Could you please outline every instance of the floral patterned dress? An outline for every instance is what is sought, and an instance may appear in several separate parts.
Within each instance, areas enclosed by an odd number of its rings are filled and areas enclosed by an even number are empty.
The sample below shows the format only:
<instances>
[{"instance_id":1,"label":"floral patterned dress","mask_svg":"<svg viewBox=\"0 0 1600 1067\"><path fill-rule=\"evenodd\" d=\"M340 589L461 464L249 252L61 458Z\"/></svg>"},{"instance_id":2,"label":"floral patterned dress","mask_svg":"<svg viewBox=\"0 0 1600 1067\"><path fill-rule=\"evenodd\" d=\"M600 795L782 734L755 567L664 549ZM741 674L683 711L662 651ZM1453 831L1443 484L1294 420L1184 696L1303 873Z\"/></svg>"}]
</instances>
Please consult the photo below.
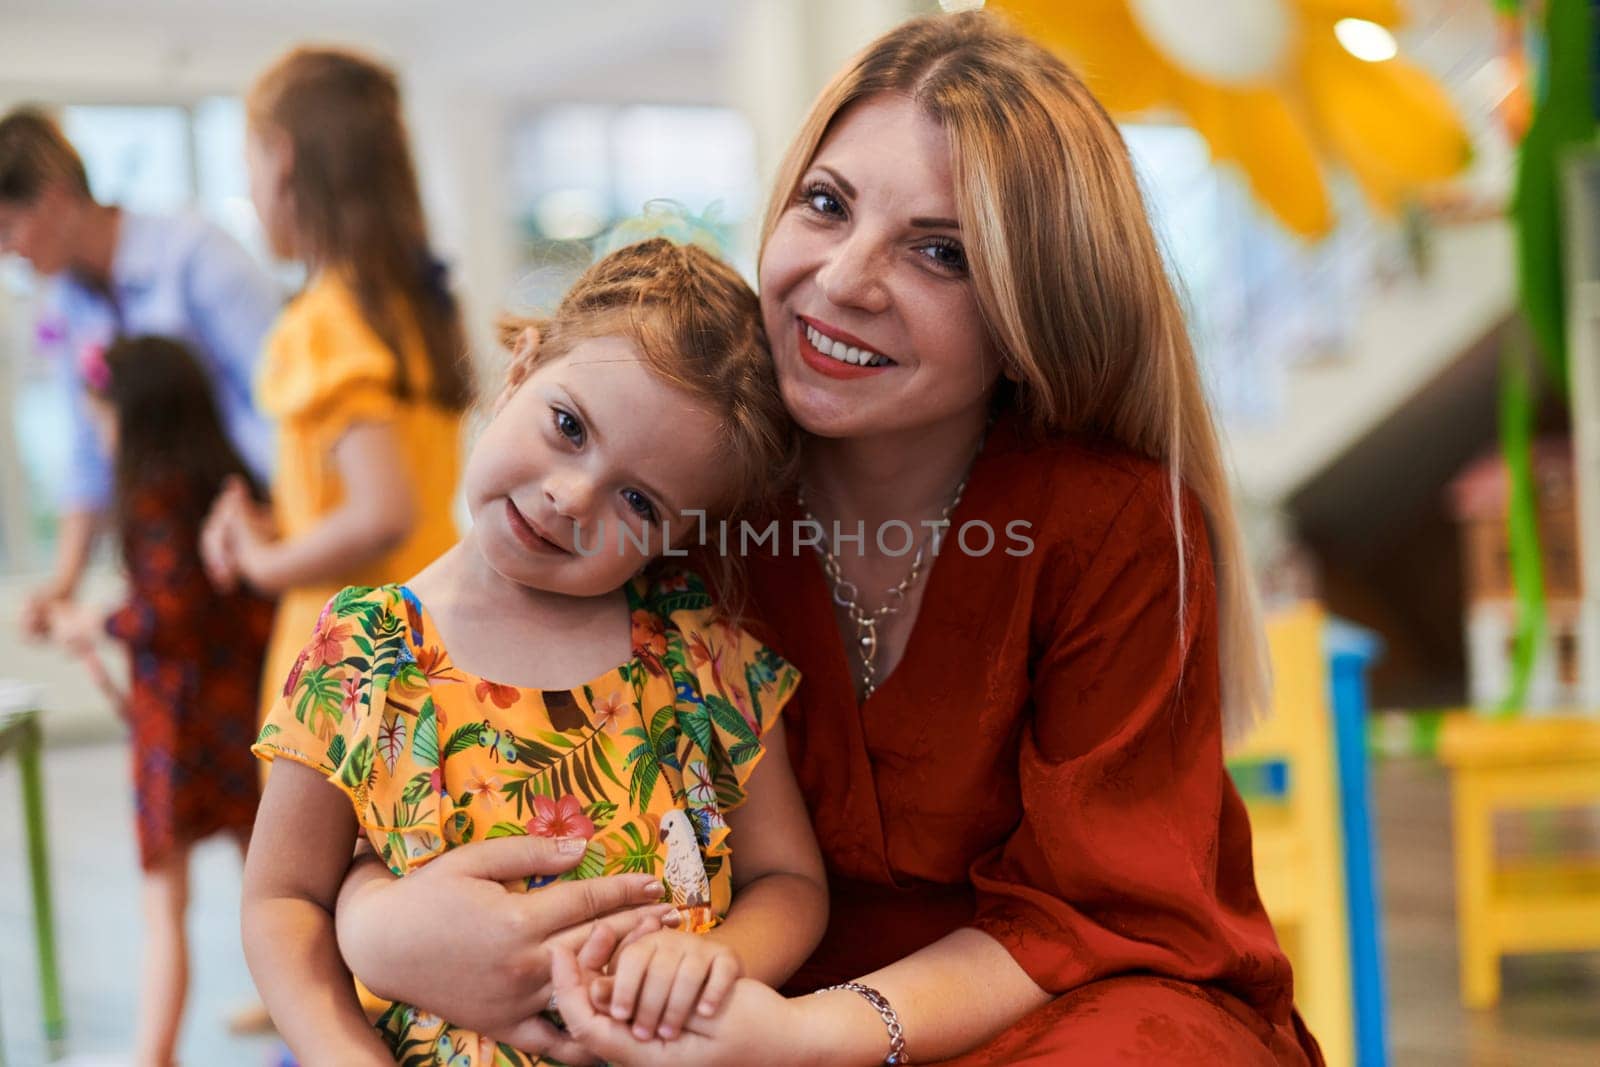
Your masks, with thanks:
<instances>
[{"instance_id":1,"label":"floral patterned dress","mask_svg":"<svg viewBox=\"0 0 1600 1067\"><path fill-rule=\"evenodd\" d=\"M423 605L405 585L345 589L330 601L261 730L254 752L263 759L288 758L317 769L349 796L366 835L392 870L401 877L448 849L471 841L507 835L590 836L589 848L580 864L562 880L620 873L658 873L676 895L663 817L691 823L709 894L709 921L726 914L733 887L725 813L743 801L746 780L764 753L762 738L796 688L798 671L720 615L696 577L675 573L629 584L633 659L574 690L539 690L499 684L454 668ZM409 1005L395 1004L378 1023L400 1065L466 1066L551 1064L451 1025ZM557 879L543 876L514 887L532 891Z\"/></svg>"},{"instance_id":2,"label":"floral patterned dress","mask_svg":"<svg viewBox=\"0 0 1600 1067\"><path fill-rule=\"evenodd\" d=\"M128 599L106 620L108 634L126 646L130 667L126 714L131 730L131 754L141 866L148 871L170 860L175 851L218 832L245 838L253 825L258 801L258 779L245 748L256 727L255 694L273 614L273 603L247 592L218 593L205 576L198 549L201 521L214 496L214 488L167 476L136 488L121 513L120 537L128 575Z\"/></svg>"}]
</instances>

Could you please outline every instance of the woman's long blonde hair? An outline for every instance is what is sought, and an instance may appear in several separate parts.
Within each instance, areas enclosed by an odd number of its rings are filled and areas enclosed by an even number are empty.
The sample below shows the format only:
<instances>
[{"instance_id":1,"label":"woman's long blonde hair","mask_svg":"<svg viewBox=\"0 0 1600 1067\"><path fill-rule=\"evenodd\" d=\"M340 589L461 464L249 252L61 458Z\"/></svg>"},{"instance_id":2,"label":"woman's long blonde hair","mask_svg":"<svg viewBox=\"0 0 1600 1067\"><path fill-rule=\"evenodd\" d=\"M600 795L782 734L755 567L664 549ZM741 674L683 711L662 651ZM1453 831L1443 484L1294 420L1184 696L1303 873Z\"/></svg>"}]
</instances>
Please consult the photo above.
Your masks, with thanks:
<instances>
[{"instance_id":1,"label":"woman's long blonde hair","mask_svg":"<svg viewBox=\"0 0 1600 1067\"><path fill-rule=\"evenodd\" d=\"M1232 736L1242 731L1267 704L1270 674L1254 587L1222 457L1179 299L1168 277L1125 143L1111 118L1065 63L988 12L915 18L882 36L851 62L819 95L781 166L763 230L763 248L831 124L851 103L883 92L909 96L948 132L952 149L959 219L982 316L1017 383L1009 400L1035 435L1089 434L1109 439L1165 464L1169 474L1179 566L1178 638L1183 642L1187 568L1182 507L1184 485L1198 497L1207 524L1218 587L1224 721Z\"/></svg>"}]
</instances>

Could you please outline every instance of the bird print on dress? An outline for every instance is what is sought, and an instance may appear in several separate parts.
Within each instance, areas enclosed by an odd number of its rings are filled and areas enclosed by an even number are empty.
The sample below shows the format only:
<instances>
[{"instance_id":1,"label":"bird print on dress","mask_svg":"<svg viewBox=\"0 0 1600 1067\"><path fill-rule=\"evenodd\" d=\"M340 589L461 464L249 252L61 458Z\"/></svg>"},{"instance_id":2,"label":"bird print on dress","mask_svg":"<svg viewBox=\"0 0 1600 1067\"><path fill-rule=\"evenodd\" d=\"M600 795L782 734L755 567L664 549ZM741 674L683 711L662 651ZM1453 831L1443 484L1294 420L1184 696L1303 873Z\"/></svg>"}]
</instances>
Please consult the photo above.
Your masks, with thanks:
<instances>
[{"instance_id":1,"label":"bird print on dress","mask_svg":"<svg viewBox=\"0 0 1600 1067\"><path fill-rule=\"evenodd\" d=\"M715 919L710 904L710 885L693 825L687 813L679 808L664 813L660 822L660 838L667 847L667 856L664 867L664 879L673 903L683 921L682 929L692 932L702 932L714 925Z\"/></svg>"}]
</instances>

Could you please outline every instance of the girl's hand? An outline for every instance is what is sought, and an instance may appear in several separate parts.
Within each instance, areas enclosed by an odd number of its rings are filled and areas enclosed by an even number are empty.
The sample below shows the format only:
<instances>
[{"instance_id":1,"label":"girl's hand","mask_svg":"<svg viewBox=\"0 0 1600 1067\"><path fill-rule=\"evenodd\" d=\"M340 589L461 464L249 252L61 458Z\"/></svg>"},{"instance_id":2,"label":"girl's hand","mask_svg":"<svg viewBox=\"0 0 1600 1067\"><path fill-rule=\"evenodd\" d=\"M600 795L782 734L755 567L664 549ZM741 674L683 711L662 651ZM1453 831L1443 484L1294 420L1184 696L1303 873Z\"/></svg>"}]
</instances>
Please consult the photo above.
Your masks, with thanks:
<instances>
[{"instance_id":1,"label":"girl's hand","mask_svg":"<svg viewBox=\"0 0 1600 1067\"><path fill-rule=\"evenodd\" d=\"M102 610L74 602L61 602L54 606L49 615L49 635L51 640L78 657L92 656L98 643L104 635L106 613Z\"/></svg>"},{"instance_id":2,"label":"girl's hand","mask_svg":"<svg viewBox=\"0 0 1600 1067\"><path fill-rule=\"evenodd\" d=\"M826 1019L811 1009L810 998L786 999L768 986L747 978L735 982L720 1012L710 1017L693 1012L679 1036L669 1042L653 1036L642 1040L634 1036L628 1023L613 1018L596 1007L595 995L606 996L608 985L593 962L600 954L591 943L578 954L562 946L553 953L552 972L560 1012L571 1038L603 1059L623 1067L742 1067L753 1062L783 1067L808 1067L845 1062L830 1056ZM600 929L592 937L597 940L613 936Z\"/></svg>"},{"instance_id":3,"label":"girl's hand","mask_svg":"<svg viewBox=\"0 0 1600 1067\"><path fill-rule=\"evenodd\" d=\"M230 478L216 498L203 524L200 539L200 549L203 565L209 580L215 588L224 593L232 592L237 586L239 575L234 542L234 530L238 522L240 479Z\"/></svg>"},{"instance_id":4,"label":"girl's hand","mask_svg":"<svg viewBox=\"0 0 1600 1067\"><path fill-rule=\"evenodd\" d=\"M614 1020L632 1023L634 1037L644 1041L656 1035L664 1040L676 1039L692 1011L706 1017L714 1016L744 970L739 957L730 947L712 938L673 930L664 930L639 937L617 951L613 958L609 990L602 979L598 1001Z\"/></svg>"},{"instance_id":5,"label":"girl's hand","mask_svg":"<svg viewBox=\"0 0 1600 1067\"><path fill-rule=\"evenodd\" d=\"M502 883L534 875L560 874L582 859L584 842L567 851L554 839L528 836L485 840L451 850L403 879L395 879L370 852L358 858L342 889L335 915L340 949L352 972L379 996L405 1002L516 1047L570 1063L591 1063L595 1060L539 1016L551 1001L550 958L555 946L578 952L598 924L613 938L607 951L638 928L648 933L678 919L673 907L661 903L662 885L647 875L616 876L557 883L527 894L507 890Z\"/></svg>"}]
</instances>

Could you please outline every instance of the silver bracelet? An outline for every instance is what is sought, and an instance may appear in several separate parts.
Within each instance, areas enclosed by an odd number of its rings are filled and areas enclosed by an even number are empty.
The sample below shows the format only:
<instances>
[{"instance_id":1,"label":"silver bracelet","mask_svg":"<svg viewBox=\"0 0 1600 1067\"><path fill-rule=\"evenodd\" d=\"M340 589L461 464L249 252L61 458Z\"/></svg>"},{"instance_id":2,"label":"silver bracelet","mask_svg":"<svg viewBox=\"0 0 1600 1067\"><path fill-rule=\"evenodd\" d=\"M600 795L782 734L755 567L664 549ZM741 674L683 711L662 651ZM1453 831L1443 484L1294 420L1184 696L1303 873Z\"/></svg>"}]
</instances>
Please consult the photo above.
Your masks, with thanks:
<instances>
[{"instance_id":1,"label":"silver bracelet","mask_svg":"<svg viewBox=\"0 0 1600 1067\"><path fill-rule=\"evenodd\" d=\"M889 1040L889 1051L882 1063L888 1067L909 1065L911 1061L907 1058L903 1027L897 1013L888 1000L877 990L858 982L845 982L821 989L816 992L827 992L839 990L851 991L863 997L879 1014L887 1028Z\"/></svg>"}]
</instances>

